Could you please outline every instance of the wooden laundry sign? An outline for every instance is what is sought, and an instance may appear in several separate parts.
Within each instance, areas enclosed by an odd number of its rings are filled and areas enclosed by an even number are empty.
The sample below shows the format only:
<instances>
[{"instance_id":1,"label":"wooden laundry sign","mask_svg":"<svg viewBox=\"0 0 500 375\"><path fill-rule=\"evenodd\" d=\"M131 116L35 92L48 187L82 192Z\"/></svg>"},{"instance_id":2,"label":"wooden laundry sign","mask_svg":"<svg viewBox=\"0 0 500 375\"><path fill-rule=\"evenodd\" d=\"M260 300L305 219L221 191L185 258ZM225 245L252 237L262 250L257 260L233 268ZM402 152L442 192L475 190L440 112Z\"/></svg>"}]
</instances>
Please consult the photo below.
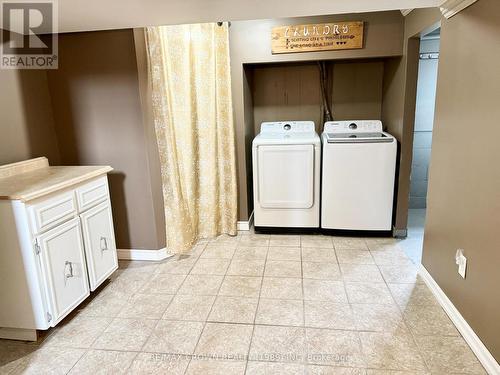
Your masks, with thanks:
<instances>
[{"instance_id":1,"label":"wooden laundry sign","mask_svg":"<svg viewBox=\"0 0 500 375\"><path fill-rule=\"evenodd\" d=\"M358 49L363 48L363 31L364 25L361 20L356 22L345 22L316 24L294 25L274 27L272 30L272 38L271 45L273 54L334 50L349 49Z\"/></svg>"}]
</instances>

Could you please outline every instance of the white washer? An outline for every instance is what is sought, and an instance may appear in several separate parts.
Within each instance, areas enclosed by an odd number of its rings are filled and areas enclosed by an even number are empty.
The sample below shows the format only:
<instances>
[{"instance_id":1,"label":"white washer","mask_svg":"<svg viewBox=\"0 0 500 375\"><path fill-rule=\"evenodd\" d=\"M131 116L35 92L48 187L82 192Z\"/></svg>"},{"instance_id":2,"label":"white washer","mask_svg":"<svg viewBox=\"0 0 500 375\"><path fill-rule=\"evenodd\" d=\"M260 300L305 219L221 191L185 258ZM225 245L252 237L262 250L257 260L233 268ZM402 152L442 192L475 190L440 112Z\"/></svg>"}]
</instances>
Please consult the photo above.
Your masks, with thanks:
<instances>
[{"instance_id":1,"label":"white washer","mask_svg":"<svg viewBox=\"0 0 500 375\"><path fill-rule=\"evenodd\" d=\"M321 227L327 229L384 231L391 230L392 219L397 142L393 136L383 131L382 124L379 120L361 121L334 121L325 123L322 135L323 150Z\"/></svg>"},{"instance_id":2,"label":"white washer","mask_svg":"<svg viewBox=\"0 0 500 375\"><path fill-rule=\"evenodd\" d=\"M261 131L252 142L253 166L254 212L254 227L296 227L300 228L319 227L320 189L321 143L312 121L290 121L286 122L265 122L261 124Z\"/></svg>"}]
</instances>

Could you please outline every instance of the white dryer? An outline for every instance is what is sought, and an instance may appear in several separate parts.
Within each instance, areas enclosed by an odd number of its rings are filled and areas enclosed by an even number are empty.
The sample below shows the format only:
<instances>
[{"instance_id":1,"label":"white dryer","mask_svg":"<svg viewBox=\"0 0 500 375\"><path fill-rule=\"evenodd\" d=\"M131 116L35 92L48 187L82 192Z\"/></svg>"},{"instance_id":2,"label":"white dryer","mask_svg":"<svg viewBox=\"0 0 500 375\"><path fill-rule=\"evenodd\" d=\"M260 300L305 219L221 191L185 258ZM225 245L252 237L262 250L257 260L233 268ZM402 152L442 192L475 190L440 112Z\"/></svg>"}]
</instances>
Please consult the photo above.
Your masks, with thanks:
<instances>
[{"instance_id":1,"label":"white dryer","mask_svg":"<svg viewBox=\"0 0 500 375\"><path fill-rule=\"evenodd\" d=\"M379 120L361 121L334 121L325 123L322 135L323 150L322 173L322 194L321 227L327 229L350 230L384 231L391 230L393 205L397 142L393 136L383 131L382 124Z\"/></svg>"},{"instance_id":2,"label":"white dryer","mask_svg":"<svg viewBox=\"0 0 500 375\"><path fill-rule=\"evenodd\" d=\"M289 121L287 122L265 122L261 124L261 131L252 142L253 170L254 209L254 227L294 227L298 228L319 227L321 147L321 141L315 130L314 121Z\"/></svg>"}]
</instances>

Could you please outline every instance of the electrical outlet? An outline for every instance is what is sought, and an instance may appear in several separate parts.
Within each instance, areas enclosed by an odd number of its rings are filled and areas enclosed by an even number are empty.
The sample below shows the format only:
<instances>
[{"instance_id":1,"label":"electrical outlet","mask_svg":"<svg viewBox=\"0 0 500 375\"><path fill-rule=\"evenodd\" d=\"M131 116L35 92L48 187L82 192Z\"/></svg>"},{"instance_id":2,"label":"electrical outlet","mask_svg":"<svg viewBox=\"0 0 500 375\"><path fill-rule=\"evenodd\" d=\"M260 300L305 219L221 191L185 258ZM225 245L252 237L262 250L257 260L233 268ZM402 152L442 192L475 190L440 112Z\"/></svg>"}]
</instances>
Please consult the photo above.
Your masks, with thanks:
<instances>
[{"instance_id":1,"label":"electrical outlet","mask_svg":"<svg viewBox=\"0 0 500 375\"><path fill-rule=\"evenodd\" d=\"M463 249L457 249L456 254L456 263L458 266L458 272L461 277L465 279L466 275L467 258L465 257L463 253Z\"/></svg>"}]
</instances>

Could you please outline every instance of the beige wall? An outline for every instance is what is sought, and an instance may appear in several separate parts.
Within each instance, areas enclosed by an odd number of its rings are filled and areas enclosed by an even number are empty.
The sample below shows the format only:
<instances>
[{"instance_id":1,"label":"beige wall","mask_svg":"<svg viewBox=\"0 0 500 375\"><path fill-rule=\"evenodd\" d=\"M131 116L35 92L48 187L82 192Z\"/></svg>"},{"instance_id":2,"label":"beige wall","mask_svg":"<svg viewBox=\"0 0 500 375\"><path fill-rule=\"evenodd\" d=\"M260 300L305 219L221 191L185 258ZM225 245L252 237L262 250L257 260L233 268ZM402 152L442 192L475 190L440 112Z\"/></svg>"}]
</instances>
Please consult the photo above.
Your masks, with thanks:
<instances>
[{"instance_id":1,"label":"beige wall","mask_svg":"<svg viewBox=\"0 0 500 375\"><path fill-rule=\"evenodd\" d=\"M39 156L47 156L52 164L57 164L59 160L59 152L53 122L49 93L47 85L47 77L45 71L35 70L6 70L0 69L0 164L5 164Z\"/></svg>"},{"instance_id":2,"label":"beige wall","mask_svg":"<svg viewBox=\"0 0 500 375\"><path fill-rule=\"evenodd\" d=\"M423 264L488 348L496 360L500 362L500 273L498 269L500 262L500 147L498 143L500 136L500 107L498 102L500 97L500 25L499 21L500 5L499 0L480 0L471 6L442 24L441 35L441 45L429 185L427 217L424 243ZM463 248L467 259L467 279L462 279L458 274L454 256L457 248Z\"/></svg>"},{"instance_id":3,"label":"beige wall","mask_svg":"<svg viewBox=\"0 0 500 375\"><path fill-rule=\"evenodd\" d=\"M240 21L232 22L230 29L231 74L235 123L239 194L239 220L247 220L252 210L251 188L246 186L251 186L251 143L254 133L254 121L249 112L254 112L250 104L252 99L246 97L252 92L248 90L247 84L248 78L244 68L245 64L288 62L298 62L324 60L355 59L395 56L400 56L402 52L402 41L404 25L403 17L399 11L352 14L299 18L250 21ZM324 22L333 22L342 20L358 20L365 21L365 40L363 49L338 51L318 52L272 55L270 44L271 28L279 25Z\"/></svg>"},{"instance_id":4,"label":"beige wall","mask_svg":"<svg viewBox=\"0 0 500 375\"><path fill-rule=\"evenodd\" d=\"M109 176L117 243L118 248L158 249L164 246L164 240L158 235L153 204L147 139L143 126L143 117L140 100L138 75L133 30L107 31L59 35L59 69L47 73L54 114L55 124L62 164L109 164L115 169Z\"/></svg>"},{"instance_id":5,"label":"beige wall","mask_svg":"<svg viewBox=\"0 0 500 375\"><path fill-rule=\"evenodd\" d=\"M155 217L154 218L156 229L158 248L162 248L166 246L166 233L165 210L163 199L163 191L160 160L155 128L152 116L152 94L148 74L148 67L146 43L144 28L134 29L134 39L137 63L137 69L142 110L144 134L148 158L148 164L151 189L152 204Z\"/></svg>"}]
</instances>

